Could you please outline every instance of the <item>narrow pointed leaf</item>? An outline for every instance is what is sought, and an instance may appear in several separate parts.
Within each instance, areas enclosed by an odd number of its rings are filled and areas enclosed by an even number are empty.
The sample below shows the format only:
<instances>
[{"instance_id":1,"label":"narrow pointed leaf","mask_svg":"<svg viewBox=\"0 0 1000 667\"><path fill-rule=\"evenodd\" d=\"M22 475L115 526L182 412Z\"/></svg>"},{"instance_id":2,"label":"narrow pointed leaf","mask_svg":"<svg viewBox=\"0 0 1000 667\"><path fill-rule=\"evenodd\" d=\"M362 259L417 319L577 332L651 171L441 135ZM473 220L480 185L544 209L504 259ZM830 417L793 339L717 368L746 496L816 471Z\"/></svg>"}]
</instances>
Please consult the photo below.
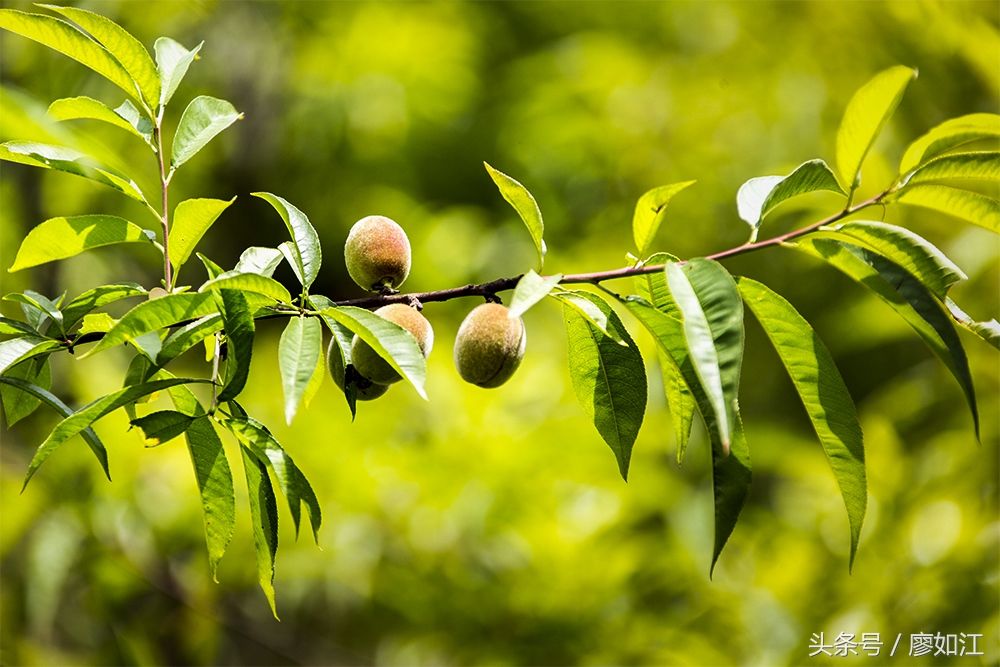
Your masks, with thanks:
<instances>
[{"instance_id":1,"label":"narrow pointed leaf","mask_svg":"<svg viewBox=\"0 0 1000 667\"><path fill-rule=\"evenodd\" d=\"M83 119L96 120L118 127L143 140L146 144L151 146L153 126L149 119L139 113L137 109L128 101L117 110L113 110L98 100L84 96L54 100L48 109L48 115L58 121L79 120Z\"/></svg>"},{"instance_id":2,"label":"narrow pointed leaf","mask_svg":"<svg viewBox=\"0 0 1000 667\"><path fill-rule=\"evenodd\" d=\"M174 40L166 37L159 37L154 44L154 49L156 65L161 81L159 105L162 106L168 103L185 75L190 65L196 58L204 43L200 43L193 49L189 50Z\"/></svg>"},{"instance_id":3,"label":"narrow pointed leaf","mask_svg":"<svg viewBox=\"0 0 1000 667\"><path fill-rule=\"evenodd\" d=\"M318 275L322 260L322 252L318 235L306 215L300 210L286 200L276 195L264 192L256 192L252 195L267 201L277 211L282 218L293 240L292 255L289 260L296 272L303 286L308 289L312 284Z\"/></svg>"},{"instance_id":4,"label":"narrow pointed leaf","mask_svg":"<svg viewBox=\"0 0 1000 667\"><path fill-rule=\"evenodd\" d=\"M615 456L621 476L626 480L633 446L644 417L647 397L646 375L642 358L637 347L618 316L604 300L594 294L579 292L579 296L588 300L606 316L609 328L614 328L626 345L622 345L596 328L576 310L567 305L563 309L569 344L569 367L572 383L578 400Z\"/></svg>"},{"instance_id":5,"label":"narrow pointed leaf","mask_svg":"<svg viewBox=\"0 0 1000 667\"><path fill-rule=\"evenodd\" d=\"M254 455L260 462L264 463L271 469L288 504L297 535L299 531L301 508L304 504L309 517L314 537L318 542L318 532L322 522L321 509L317 498L310 484L291 457L264 426L255 420L248 418L226 419L224 424Z\"/></svg>"},{"instance_id":6,"label":"narrow pointed leaf","mask_svg":"<svg viewBox=\"0 0 1000 667\"><path fill-rule=\"evenodd\" d=\"M836 142L837 172L843 186L852 191L856 188L862 163L881 130L898 105L908 85L918 75L915 70L902 66L895 66L879 73L855 93L847 106L838 131Z\"/></svg>"},{"instance_id":7,"label":"narrow pointed leaf","mask_svg":"<svg viewBox=\"0 0 1000 667\"><path fill-rule=\"evenodd\" d=\"M181 166L196 154L216 136L244 116L229 102L209 96L200 96L193 99L181 116L173 141L171 159L171 163L174 168Z\"/></svg>"},{"instance_id":8,"label":"narrow pointed leaf","mask_svg":"<svg viewBox=\"0 0 1000 667\"><path fill-rule=\"evenodd\" d=\"M7 385L32 396L43 402L65 418L71 417L75 412L60 399L43 387L9 375L0 375L0 384ZM90 427L82 429L79 433L98 460L106 477L110 480L107 450L97 435Z\"/></svg>"},{"instance_id":9,"label":"narrow pointed leaf","mask_svg":"<svg viewBox=\"0 0 1000 667\"><path fill-rule=\"evenodd\" d=\"M744 338L742 302L733 279L721 265L711 260L695 259L683 264L667 263L666 274L670 291L682 316L686 342L693 366L708 401L716 417L716 423L724 452L728 451L735 425Z\"/></svg>"},{"instance_id":10,"label":"narrow pointed leaf","mask_svg":"<svg viewBox=\"0 0 1000 667\"><path fill-rule=\"evenodd\" d=\"M218 218L237 198L234 197L228 201L208 198L192 199L181 202L175 209L170 234L169 254L172 265L178 270L187 260L205 233Z\"/></svg>"},{"instance_id":11,"label":"narrow pointed leaf","mask_svg":"<svg viewBox=\"0 0 1000 667\"><path fill-rule=\"evenodd\" d=\"M907 185L925 182L961 180L996 181L1000 180L1000 152L984 152L979 152L951 154L932 159L916 169L907 181Z\"/></svg>"},{"instance_id":12,"label":"narrow pointed leaf","mask_svg":"<svg viewBox=\"0 0 1000 667\"><path fill-rule=\"evenodd\" d=\"M208 281L199 288L200 293L216 290L238 290L266 296L282 303L291 303L292 297L285 287L271 278L255 273L238 273L231 271L222 274Z\"/></svg>"},{"instance_id":13,"label":"narrow pointed leaf","mask_svg":"<svg viewBox=\"0 0 1000 667\"><path fill-rule=\"evenodd\" d=\"M695 183L695 181L686 181L658 187L650 190L643 194L638 200L634 211L632 224L634 241L640 255L645 255L651 246L662 223L666 216L667 207L673 198L679 193Z\"/></svg>"},{"instance_id":14,"label":"narrow pointed leaf","mask_svg":"<svg viewBox=\"0 0 1000 667\"><path fill-rule=\"evenodd\" d=\"M910 145L901 159L899 173L906 174L927 160L942 153L973 142L1000 137L1000 114L976 113L947 120L933 128Z\"/></svg>"},{"instance_id":15,"label":"narrow pointed leaf","mask_svg":"<svg viewBox=\"0 0 1000 667\"><path fill-rule=\"evenodd\" d=\"M822 259L876 294L903 317L947 367L962 388L971 411L977 438L979 437L979 420L972 378L965 353L951 317L941 302L911 274L883 257L857 246L827 239L807 239L796 242L793 246Z\"/></svg>"},{"instance_id":16,"label":"narrow pointed leaf","mask_svg":"<svg viewBox=\"0 0 1000 667\"><path fill-rule=\"evenodd\" d=\"M176 329L165 339L160 351L157 356L157 365L161 367L207 337L221 330L223 326L222 316L218 314L212 314L198 319L182 327Z\"/></svg>"},{"instance_id":17,"label":"narrow pointed leaf","mask_svg":"<svg viewBox=\"0 0 1000 667\"><path fill-rule=\"evenodd\" d=\"M146 291L139 283L125 282L100 286L86 291L71 300L62 310L65 325L68 330L86 315L96 309L123 299L147 295Z\"/></svg>"},{"instance_id":18,"label":"narrow pointed leaf","mask_svg":"<svg viewBox=\"0 0 1000 667\"><path fill-rule=\"evenodd\" d=\"M484 162L484 166L505 200L512 206L525 225L536 248L539 270L543 265L546 252L546 246L543 238L544 234L544 225L541 212L536 201L529 191L521 183Z\"/></svg>"},{"instance_id":19,"label":"narrow pointed leaf","mask_svg":"<svg viewBox=\"0 0 1000 667\"><path fill-rule=\"evenodd\" d=\"M162 410L131 420L131 425L140 428L143 433L145 441L147 447L159 446L185 433L194 421L206 417L197 417L174 410Z\"/></svg>"},{"instance_id":20,"label":"narrow pointed leaf","mask_svg":"<svg viewBox=\"0 0 1000 667\"><path fill-rule=\"evenodd\" d=\"M920 207L950 215L980 226L1000 234L1000 200L979 193L938 184L918 184L904 188L891 199L900 203Z\"/></svg>"},{"instance_id":21,"label":"narrow pointed leaf","mask_svg":"<svg viewBox=\"0 0 1000 667\"><path fill-rule=\"evenodd\" d=\"M32 327L27 323L0 316L0 334L20 336L26 334L31 336L38 335L37 330Z\"/></svg>"},{"instance_id":22,"label":"narrow pointed leaf","mask_svg":"<svg viewBox=\"0 0 1000 667\"><path fill-rule=\"evenodd\" d=\"M234 269L234 273L254 273L270 278L281 262L283 258L281 251L275 248L261 247L248 247L241 255L239 260Z\"/></svg>"},{"instance_id":23,"label":"narrow pointed leaf","mask_svg":"<svg viewBox=\"0 0 1000 667\"><path fill-rule=\"evenodd\" d=\"M342 325L351 331L370 346L405 379L410 383L422 398L427 399L425 388L426 376L426 360L415 339L410 333L398 325L383 318L365 309L347 306L333 307L328 298L314 295L311 299L314 306L323 318Z\"/></svg>"},{"instance_id":24,"label":"narrow pointed leaf","mask_svg":"<svg viewBox=\"0 0 1000 667\"><path fill-rule=\"evenodd\" d=\"M68 440L91 426L94 422L117 409L142 397L179 384L206 381L186 378L174 378L144 383L119 390L96 400L66 418L57 425L46 439L37 449L30 463L24 482L24 487L48 457Z\"/></svg>"},{"instance_id":25,"label":"narrow pointed leaf","mask_svg":"<svg viewBox=\"0 0 1000 667\"><path fill-rule=\"evenodd\" d=\"M787 301L761 283L745 278L737 278L738 286L745 302L760 323L789 374L808 415L836 479L847 510L850 527L850 561L853 566L867 503L867 493L863 437L854 403L829 351L809 324Z\"/></svg>"},{"instance_id":26,"label":"narrow pointed leaf","mask_svg":"<svg viewBox=\"0 0 1000 667\"><path fill-rule=\"evenodd\" d=\"M822 159L813 159L802 164L786 176L767 176L750 179L741 186L737 194L737 205L740 218L746 221L755 232L759 227L764 217L780 204L792 198L805 194L818 191L830 191L845 194L829 166Z\"/></svg>"},{"instance_id":27,"label":"narrow pointed leaf","mask_svg":"<svg viewBox=\"0 0 1000 667\"><path fill-rule=\"evenodd\" d=\"M6 374L7 370L20 363L37 356L48 353L60 348L61 344L57 341L40 337L36 335L25 335L16 338L0 341L0 374Z\"/></svg>"},{"instance_id":28,"label":"narrow pointed leaf","mask_svg":"<svg viewBox=\"0 0 1000 667\"><path fill-rule=\"evenodd\" d=\"M275 601L274 578L274 567L277 548L277 509L275 496L265 464L261 462L245 447L241 446L241 450L247 486L250 512L254 539L259 584L267 599L274 617L278 618Z\"/></svg>"},{"instance_id":29,"label":"narrow pointed leaf","mask_svg":"<svg viewBox=\"0 0 1000 667\"><path fill-rule=\"evenodd\" d=\"M8 385L0 385L0 399L9 429L22 419L33 413L41 403L41 399L34 395ZM51 389L51 371L47 356L37 356L9 368L3 374L7 377L19 379L45 390Z\"/></svg>"},{"instance_id":30,"label":"narrow pointed leaf","mask_svg":"<svg viewBox=\"0 0 1000 667\"><path fill-rule=\"evenodd\" d=\"M0 143L0 160L4 160L37 167L61 171L83 177L110 187L133 199L145 203L145 198L136 183L125 174L99 164L93 159L78 151L68 148L33 142L12 142Z\"/></svg>"},{"instance_id":31,"label":"narrow pointed leaf","mask_svg":"<svg viewBox=\"0 0 1000 667\"><path fill-rule=\"evenodd\" d=\"M144 302L123 315L115 326L92 348L78 358L84 358L114 346L128 342L146 333L205 316L216 312L216 305L212 293L187 293L172 294Z\"/></svg>"},{"instance_id":32,"label":"narrow pointed leaf","mask_svg":"<svg viewBox=\"0 0 1000 667\"><path fill-rule=\"evenodd\" d=\"M45 15L27 13L10 9L0 9L0 29L4 29L40 43L77 61L113 82L128 94L139 99L139 92L135 83L121 63L112 56L106 49L66 21Z\"/></svg>"},{"instance_id":33,"label":"narrow pointed leaf","mask_svg":"<svg viewBox=\"0 0 1000 667\"><path fill-rule=\"evenodd\" d=\"M226 368L225 385L217 397L220 402L232 400L238 396L245 386L249 375L252 357L255 327L254 320L246 299L239 290L223 289L218 292L217 302L222 316L228 349Z\"/></svg>"},{"instance_id":34,"label":"narrow pointed leaf","mask_svg":"<svg viewBox=\"0 0 1000 667\"><path fill-rule=\"evenodd\" d=\"M520 317L533 306L547 296L562 278L561 274L543 277L533 270L529 270L520 278L511 298L509 309L509 315L512 319Z\"/></svg>"},{"instance_id":35,"label":"narrow pointed leaf","mask_svg":"<svg viewBox=\"0 0 1000 667\"><path fill-rule=\"evenodd\" d=\"M123 218L107 215L82 215L76 216L51 218L34 227L23 240L10 271L12 272L54 261L69 258L93 248L123 243L142 243L151 245L155 237L152 233Z\"/></svg>"},{"instance_id":36,"label":"narrow pointed leaf","mask_svg":"<svg viewBox=\"0 0 1000 667\"><path fill-rule=\"evenodd\" d=\"M61 311L56 304L42 295L27 289L24 293L15 293L4 296L3 300L20 303L27 317L28 313L25 307L40 315L36 321L38 331L44 331L43 325L46 320L50 321L56 332L61 337L65 335L64 319Z\"/></svg>"},{"instance_id":37,"label":"narrow pointed leaf","mask_svg":"<svg viewBox=\"0 0 1000 667\"><path fill-rule=\"evenodd\" d=\"M622 338L620 329L611 325L606 312L600 308L589 298L593 294L580 290L568 290L560 289L550 293L550 296L565 306L574 310L596 328L605 336L610 338L620 345L627 345L626 339Z\"/></svg>"},{"instance_id":38,"label":"narrow pointed leaf","mask_svg":"<svg viewBox=\"0 0 1000 667\"><path fill-rule=\"evenodd\" d=\"M133 36L116 23L102 15L75 7L43 4L39 6L61 14L83 28L99 42L118 61L138 87L142 97L150 108L155 108L159 100L160 92L160 79L156 68L146 48Z\"/></svg>"},{"instance_id":39,"label":"narrow pointed leaf","mask_svg":"<svg viewBox=\"0 0 1000 667\"><path fill-rule=\"evenodd\" d=\"M838 227L833 231L822 231L814 234L813 238L829 238L862 246L888 259L906 270L937 296L943 299L952 285L967 279L965 273L936 247L924 238L907 229L886 223L870 221L852 221Z\"/></svg>"},{"instance_id":40,"label":"narrow pointed leaf","mask_svg":"<svg viewBox=\"0 0 1000 667\"><path fill-rule=\"evenodd\" d=\"M278 350L279 356L279 365L282 381L286 422L290 424L296 414L304 392L315 369L321 352L322 338L322 325L318 319L301 316L291 318L280 338Z\"/></svg>"},{"instance_id":41,"label":"narrow pointed leaf","mask_svg":"<svg viewBox=\"0 0 1000 667\"><path fill-rule=\"evenodd\" d=\"M995 348L1000 350L1000 323L994 318L987 321L976 321L963 310L950 298L946 298L944 301L946 307L956 322Z\"/></svg>"}]
</instances>

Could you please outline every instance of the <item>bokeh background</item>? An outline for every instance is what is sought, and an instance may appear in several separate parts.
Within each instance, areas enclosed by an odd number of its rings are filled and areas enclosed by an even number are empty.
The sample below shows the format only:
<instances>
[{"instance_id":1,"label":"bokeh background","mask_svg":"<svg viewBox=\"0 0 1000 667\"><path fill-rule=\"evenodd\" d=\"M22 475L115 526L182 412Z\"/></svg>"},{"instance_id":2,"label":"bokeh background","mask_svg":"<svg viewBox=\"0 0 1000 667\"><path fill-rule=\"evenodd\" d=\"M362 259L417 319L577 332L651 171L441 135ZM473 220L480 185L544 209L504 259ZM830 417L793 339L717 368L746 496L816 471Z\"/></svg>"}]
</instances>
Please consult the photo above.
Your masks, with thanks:
<instances>
[{"instance_id":1,"label":"bokeh background","mask_svg":"<svg viewBox=\"0 0 1000 667\"><path fill-rule=\"evenodd\" d=\"M655 365L650 363L650 403L627 483L571 393L560 310L545 302L527 314L528 356L509 385L487 392L461 383L452 367L451 341L472 300L428 306L437 333L426 403L401 384L352 419L330 379L290 427L283 424L276 354L279 323L261 322L245 404L274 430L316 487L325 515L318 549L306 533L297 540L281 505L277 623L258 588L247 510L215 583L208 572L195 482L182 440L148 451L120 413L97 427L110 448L113 483L106 482L79 440L64 448L19 496L26 461L56 419L43 409L2 436L0 483L0 661L4 664L539 664L762 665L823 663L808 657L811 633L880 632L887 648L901 632L979 633L985 656L949 659L957 664L998 664L998 454L1000 365L995 351L964 333L982 410L982 446L977 446L960 391L945 369L893 311L827 267L791 251L774 249L727 261L731 271L761 279L789 298L826 339L858 404L868 446L869 508L855 572L847 573L847 518L827 464L788 379L758 326L750 321L741 402L754 461L753 495L711 581L712 498L708 446L699 423L685 463L679 466ZM316 290L337 299L359 295L344 269L341 247L352 222L369 213L389 214L406 228L415 247L409 290L433 289L519 273L533 263L530 240L481 167L483 159L523 181L537 197L545 218L550 272L622 267L635 198L652 186L694 178L699 183L676 199L657 248L692 257L743 242L748 230L736 215L734 192L747 177L786 172L807 158L832 158L836 124L851 93L877 71L901 62L921 71L867 163L863 192L887 183L907 142L952 115L997 110L1000 97L1000 10L995 2L512 2L508 3L206 2L80 2L116 19L149 46L159 34L206 47L173 101L174 117L198 93L230 99L247 116L186 165L174 182L172 198L240 196L204 239L202 252L230 267L246 245L275 245L286 238L281 220L249 191L275 191L304 209L320 232L326 261ZM154 161L135 139L86 121L53 126L43 111L57 97L87 94L117 105L121 94L77 64L25 39L0 34L0 138L48 140L84 148L133 173L152 190ZM26 230L50 216L107 211L152 225L147 212L76 177L3 164L0 173L0 265L8 267ZM934 240L971 276L952 293L974 317L1000 313L998 237L946 217L892 208L885 216ZM104 280L158 281L159 265L147 250L124 247L1 277L4 293L28 288L72 296ZM75 405L118 387L127 357L108 353L81 362L61 357L55 364L55 391ZM785 206L762 232L788 230L836 209L837 201L819 195ZM886 664L884 656L826 659L827 664ZM203 270L192 261L180 282L200 284ZM656 359L650 340L636 330L646 359ZM183 363L204 373L194 352Z\"/></svg>"}]
</instances>

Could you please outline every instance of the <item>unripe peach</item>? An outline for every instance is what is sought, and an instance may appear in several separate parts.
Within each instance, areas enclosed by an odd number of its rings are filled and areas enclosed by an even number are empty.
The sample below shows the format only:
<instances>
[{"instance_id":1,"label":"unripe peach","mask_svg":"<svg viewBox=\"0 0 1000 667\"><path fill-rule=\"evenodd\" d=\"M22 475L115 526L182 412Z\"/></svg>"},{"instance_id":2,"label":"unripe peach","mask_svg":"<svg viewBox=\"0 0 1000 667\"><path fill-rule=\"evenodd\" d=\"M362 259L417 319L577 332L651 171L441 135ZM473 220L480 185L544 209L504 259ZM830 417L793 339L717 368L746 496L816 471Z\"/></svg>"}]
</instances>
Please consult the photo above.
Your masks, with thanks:
<instances>
[{"instance_id":1,"label":"unripe peach","mask_svg":"<svg viewBox=\"0 0 1000 667\"><path fill-rule=\"evenodd\" d=\"M412 334L425 357L430 355L434 339L433 330L429 322L417 309L405 304L390 304L373 311L378 315L400 326ZM365 378L376 384L386 385L394 383L403 378L370 346L355 335L352 345L352 361L357 371Z\"/></svg>"},{"instance_id":2,"label":"unripe peach","mask_svg":"<svg viewBox=\"0 0 1000 667\"><path fill-rule=\"evenodd\" d=\"M332 339L327 353L328 367L331 376L335 383L341 390L345 389L346 370L344 366L343 359L336 339ZM366 401L373 400L380 397L388 391L388 385L375 384L355 372L352 378L352 383L355 389L356 400Z\"/></svg>"},{"instance_id":3,"label":"unripe peach","mask_svg":"<svg viewBox=\"0 0 1000 667\"><path fill-rule=\"evenodd\" d=\"M345 262L351 278L361 287L372 292L378 292L385 288L396 289L404 282L409 273L411 261L411 250L409 241L405 232L396 222L384 216L372 215L361 219L352 226L345 244Z\"/></svg>"},{"instance_id":4,"label":"unripe peach","mask_svg":"<svg viewBox=\"0 0 1000 667\"><path fill-rule=\"evenodd\" d=\"M513 374L518 367L525 352L526 334L522 319L509 317L509 310L501 304L485 303L472 310L462 323L456 337L454 349L455 364L460 376L467 382L486 388L493 388L504 384Z\"/></svg>"}]
</instances>

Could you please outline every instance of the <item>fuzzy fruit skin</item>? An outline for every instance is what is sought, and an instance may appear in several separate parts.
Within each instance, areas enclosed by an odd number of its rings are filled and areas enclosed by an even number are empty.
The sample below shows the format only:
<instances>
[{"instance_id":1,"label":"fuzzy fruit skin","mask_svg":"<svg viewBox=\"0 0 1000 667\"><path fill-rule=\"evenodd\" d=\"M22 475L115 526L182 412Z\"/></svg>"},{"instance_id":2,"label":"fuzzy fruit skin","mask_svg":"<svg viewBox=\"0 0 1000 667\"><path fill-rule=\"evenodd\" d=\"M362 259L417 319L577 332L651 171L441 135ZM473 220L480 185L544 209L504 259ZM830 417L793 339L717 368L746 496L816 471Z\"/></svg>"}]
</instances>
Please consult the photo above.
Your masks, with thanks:
<instances>
[{"instance_id":1,"label":"fuzzy fruit skin","mask_svg":"<svg viewBox=\"0 0 1000 667\"><path fill-rule=\"evenodd\" d=\"M508 309L501 304L487 303L474 308L462 323L456 336L454 351L455 365L462 379L472 384L486 388L495 388L508 381L520 364L526 348L526 332L521 318L510 318Z\"/></svg>"},{"instance_id":2,"label":"fuzzy fruit skin","mask_svg":"<svg viewBox=\"0 0 1000 667\"><path fill-rule=\"evenodd\" d=\"M352 226L345 244L345 262L351 278L362 288L374 292L379 292L384 286L395 290L403 283L409 274L411 262L411 247L405 231L395 222L389 218L379 215L372 215L361 219Z\"/></svg>"},{"instance_id":3,"label":"fuzzy fruit skin","mask_svg":"<svg viewBox=\"0 0 1000 667\"><path fill-rule=\"evenodd\" d=\"M433 330L428 320L417 309L404 304L390 304L373 311L378 315L402 327L413 335L425 357L429 356L433 345L434 337ZM355 335L352 344L352 361L357 372L375 384L389 385L402 379L400 375L365 342Z\"/></svg>"},{"instance_id":4,"label":"fuzzy fruit skin","mask_svg":"<svg viewBox=\"0 0 1000 667\"><path fill-rule=\"evenodd\" d=\"M337 386L343 391L345 387L345 371L343 360L336 339L332 338L327 352L328 368L331 376ZM373 383L355 373L354 376L355 398L361 401L369 401L379 398L388 391L389 386Z\"/></svg>"}]
</instances>

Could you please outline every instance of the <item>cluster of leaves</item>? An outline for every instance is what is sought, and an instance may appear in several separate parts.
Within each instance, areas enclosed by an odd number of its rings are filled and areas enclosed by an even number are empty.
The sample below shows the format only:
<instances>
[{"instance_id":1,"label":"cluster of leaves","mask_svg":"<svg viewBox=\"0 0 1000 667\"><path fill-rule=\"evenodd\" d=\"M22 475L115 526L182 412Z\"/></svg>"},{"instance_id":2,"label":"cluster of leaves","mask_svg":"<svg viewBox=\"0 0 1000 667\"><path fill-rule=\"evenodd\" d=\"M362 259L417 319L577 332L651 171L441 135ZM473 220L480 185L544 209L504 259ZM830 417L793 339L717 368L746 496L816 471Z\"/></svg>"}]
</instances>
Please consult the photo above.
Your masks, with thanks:
<instances>
[{"instance_id":1,"label":"cluster of leaves","mask_svg":"<svg viewBox=\"0 0 1000 667\"><path fill-rule=\"evenodd\" d=\"M249 247L229 271L195 250L203 235L235 199L189 199L168 210L168 188L178 169L241 116L227 101L204 96L194 99L179 116L167 161L164 134L167 105L202 46L189 49L168 38L157 39L152 58L140 42L112 21L82 9L45 6L65 18L0 9L0 26L74 58L119 86L129 97L114 109L97 100L80 97L53 101L48 113L59 121L90 119L114 125L138 137L159 168L162 207L157 209L131 178L69 148L25 142L0 144L0 159L71 173L100 183L144 204L160 226L159 234L124 218L100 214L59 217L39 223L24 239L11 270L24 269L115 243L148 243L163 255L164 282L151 290L133 282L99 286L68 300L27 291L4 297L21 305L24 321L0 318L0 396L10 426L44 403L63 417L31 458L25 485L51 453L79 434L108 474L107 452L91 425L114 410L125 409L151 447L184 436L201 493L210 563L214 571L235 531L235 483L218 433L229 432L239 444L249 495L261 584L274 611L273 575L278 533L275 485L284 493L297 531L304 503L314 536L321 526L321 510L306 477L266 427L249 415L237 401L249 378L256 319L288 318L277 348L287 422L316 393L325 370L323 326L328 329L345 373L351 373L350 342L357 335L381 356L425 399L426 363L418 345L407 331L367 310L309 293L322 264L319 238L305 213L277 194L253 193L278 212L291 238L275 248ZM737 193L738 214L752 227L749 243L714 256L683 261L652 248L670 200L694 182L661 186L641 196L632 225L637 251L625 269L581 276L523 274L509 303L514 318L547 297L562 305L569 339L570 371L574 390L627 477L632 448L644 416L647 397L645 362L618 312L627 313L655 339L678 444L678 459L683 458L696 411L703 418L711 442L716 521L713 566L734 527L750 487L751 463L737 402L744 345L744 305L755 314L785 364L831 464L849 513L852 562L866 505L864 448L854 404L831 356L812 328L787 301L759 282L730 275L716 259L780 243L817 256L876 293L905 318L949 368L966 394L979 431L972 378L955 323L998 346L1000 323L972 321L947 296L948 287L965 277L938 249L909 230L883 223L846 218L868 208L900 203L926 207L1000 232L1000 202L963 186L969 181L1000 179L1000 153L955 151L969 144L1000 137L1000 115L974 114L943 123L913 143L902 159L899 177L877 197L852 204L864 158L916 72L899 66L878 75L852 98L838 134L836 172L821 160L808 161L787 175L751 179ZM50 354L62 351L81 359L121 345L134 351L122 388L74 411L51 392ZM826 219L782 236L756 241L762 220L784 201L822 189L845 196L845 208ZM520 183L487 165L489 175L526 225L537 250L539 272L545 257L542 215L534 198ZM211 370L207 378L176 377L167 366L201 343ZM208 279L198 287L179 284L178 275L193 254L203 263ZM636 277L636 295L622 296L601 287L603 279ZM296 296L271 276L286 261L299 281ZM174 409L150 411L142 405L164 391ZM142 300L116 319L105 309L127 299ZM595 284L601 291L574 289L570 284ZM347 404L356 408L348 381Z\"/></svg>"}]
</instances>

